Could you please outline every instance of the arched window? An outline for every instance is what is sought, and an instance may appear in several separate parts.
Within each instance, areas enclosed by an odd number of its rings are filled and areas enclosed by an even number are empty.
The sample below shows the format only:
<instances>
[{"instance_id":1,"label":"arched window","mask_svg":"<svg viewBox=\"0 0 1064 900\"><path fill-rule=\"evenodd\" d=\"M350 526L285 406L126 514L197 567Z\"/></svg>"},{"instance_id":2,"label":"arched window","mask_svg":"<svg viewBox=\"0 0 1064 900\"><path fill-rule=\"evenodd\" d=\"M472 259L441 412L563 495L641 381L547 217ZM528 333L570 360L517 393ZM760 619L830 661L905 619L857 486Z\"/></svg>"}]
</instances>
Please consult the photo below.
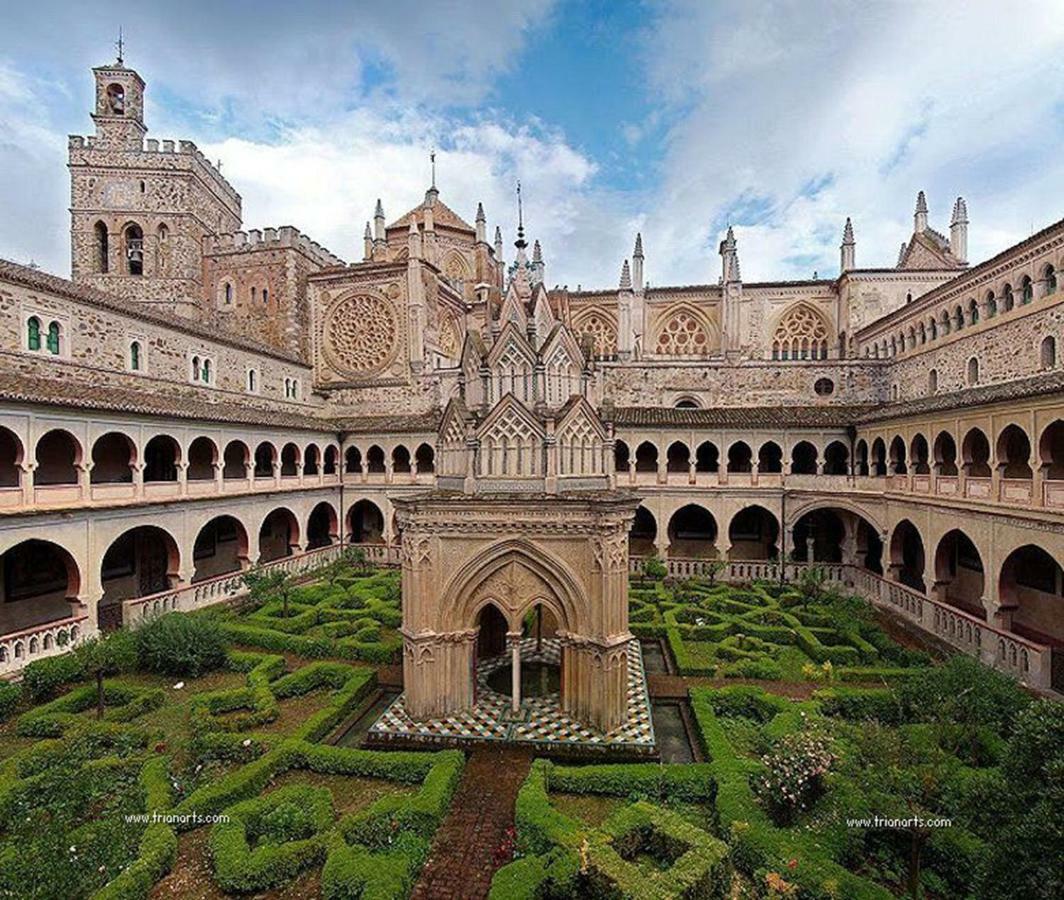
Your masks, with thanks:
<instances>
[{"instance_id":1,"label":"arched window","mask_svg":"<svg viewBox=\"0 0 1064 900\"><path fill-rule=\"evenodd\" d=\"M128 274L134 276L143 276L143 232L139 225L133 223L126 226L124 232L126 256L128 267Z\"/></svg>"},{"instance_id":2,"label":"arched window","mask_svg":"<svg viewBox=\"0 0 1064 900\"><path fill-rule=\"evenodd\" d=\"M49 352L53 355L59 355L60 351L61 325L57 322L53 321L48 325L47 343L46 345Z\"/></svg>"},{"instance_id":3,"label":"arched window","mask_svg":"<svg viewBox=\"0 0 1064 900\"><path fill-rule=\"evenodd\" d=\"M211 363L209 359L205 358L202 363L202 381L209 384L211 380Z\"/></svg>"},{"instance_id":4,"label":"arched window","mask_svg":"<svg viewBox=\"0 0 1064 900\"><path fill-rule=\"evenodd\" d=\"M976 385L979 381L979 362L977 358L973 357L968 361L967 368L967 379L969 385Z\"/></svg>"},{"instance_id":5,"label":"arched window","mask_svg":"<svg viewBox=\"0 0 1064 900\"><path fill-rule=\"evenodd\" d=\"M969 310L969 322L973 325L977 324L980 320L978 305L975 299L973 297L969 302L968 308Z\"/></svg>"},{"instance_id":6,"label":"arched window","mask_svg":"<svg viewBox=\"0 0 1064 900\"><path fill-rule=\"evenodd\" d=\"M130 367L132 371L141 371L141 348L138 341L133 341L130 345Z\"/></svg>"},{"instance_id":7,"label":"arched window","mask_svg":"<svg viewBox=\"0 0 1064 900\"><path fill-rule=\"evenodd\" d=\"M254 285L250 289L250 293L251 303L255 303L257 299L257 289Z\"/></svg>"},{"instance_id":8,"label":"arched window","mask_svg":"<svg viewBox=\"0 0 1064 900\"><path fill-rule=\"evenodd\" d=\"M986 299L986 307L987 317L990 318L994 317L997 313L997 298L992 290L988 292Z\"/></svg>"},{"instance_id":9,"label":"arched window","mask_svg":"<svg viewBox=\"0 0 1064 900\"><path fill-rule=\"evenodd\" d=\"M225 305L232 305L233 292L232 285L227 281L223 286L223 296Z\"/></svg>"},{"instance_id":10,"label":"arched window","mask_svg":"<svg viewBox=\"0 0 1064 900\"><path fill-rule=\"evenodd\" d=\"M265 286L262 290L262 301L263 305L267 305L269 301L269 290Z\"/></svg>"},{"instance_id":11,"label":"arched window","mask_svg":"<svg viewBox=\"0 0 1064 900\"><path fill-rule=\"evenodd\" d=\"M111 114L119 116L124 115L125 109L125 103L124 88L119 84L109 84L106 90L106 94L108 103L108 109Z\"/></svg>"},{"instance_id":12,"label":"arched window","mask_svg":"<svg viewBox=\"0 0 1064 900\"><path fill-rule=\"evenodd\" d=\"M94 225L94 232L96 256L96 267L98 272L104 274L108 273L109 263L108 236L106 223L99 221Z\"/></svg>"},{"instance_id":13,"label":"arched window","mask_svg":"<svg viewBox=\"0 0 1064 900\"><path fill-rule=\"evenodd\" d=\"M936 394L938 387L938 374L936 369L932 368L929 372L928 377L928 389L930 394Z\"/></svg>"},{"instance_id":14,"label":"arched window","mask_svg":"<svg viewBox=\"0 0 1064 900\"><path fill-rule=\"evenodd\" d=\"M1056 341L1055 337L1050 335L1045 337L1041 344L1041 366L1045 369L1050 369L1056 367Z\"/></svg>"},{"instance_id":15,"label":"arched window","mask_svg":"<svg viewBox=\"0 0 1064 900\"><path fill-rule=\"evenodd\" d=\"M1033 283L1030 277L1025 275L1022 280L1021 285L1021 304L1029 304L1033 299Z\"/></svg>"},{"instance_id":16,"label":"arched window","mask_svg":"<svg viewBox=\"0 0 1064 900\"><path fill-rule=\"evenodd\" d=\"M251 393L255 393L257 388L257 383L256 370L250 368L247 372L247 390Z\"/></svg>"},{"instance_id":17,"label":"arched window","mask_svg":"<svg viewBox=\"0 0 1064 900\"><path fill-rule=\"evenodd\" d=\"M1003 291L1003 311L1007 312L1012 310L1014 307L1014 300L1013 291L1011 285L1005 284Z\"/></svg>"},{"instance_id":18,"label":"arched window","mask_svg":"<svg viewBox=\"0 0 1064 900\"><path fill-rule=\"evenodd\" d=\"M191 361L192 369L192 379L195 381L199 381L201 377L201 364L199 356L193 356Z\"/></svg>"},{"instance_id":19,"label":"arched window","mask_svg":"<svg viewBox=\"0 0 1064 900\"><path fill-rule=\"evenodd\" d=\"M35 316L31 316L27 322L27 348L31 351L39 351L41 348L41 325L40 320Z\"/></svg>"},{"instance_id":20,"label":"arched window","mask_svg":"<svg viewBox=\"0 0 1064 900\"><path fill-rule=\"evenodd\" d=\"M1056 292L1057 288L1057 278L1054 266L1050 264L1045 267L1044 273L1045 289L1045 294L1051 294Z\"/></svg>"}]
</instances>

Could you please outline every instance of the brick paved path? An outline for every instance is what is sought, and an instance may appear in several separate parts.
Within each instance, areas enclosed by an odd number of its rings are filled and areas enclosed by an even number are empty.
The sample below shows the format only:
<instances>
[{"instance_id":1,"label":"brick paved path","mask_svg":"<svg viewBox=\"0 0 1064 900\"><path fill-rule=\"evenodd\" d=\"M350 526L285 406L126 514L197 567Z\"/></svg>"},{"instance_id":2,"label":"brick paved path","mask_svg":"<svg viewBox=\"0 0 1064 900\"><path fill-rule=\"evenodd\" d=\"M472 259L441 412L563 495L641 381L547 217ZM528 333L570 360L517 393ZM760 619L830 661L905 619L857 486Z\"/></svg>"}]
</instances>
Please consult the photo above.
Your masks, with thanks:
<instances>
[{"instance_id":1,"label":"brick paved path","mask_svg":"<svg viewBox=\"0 0 1064 900\"><path fill-rule=\"evenodd\" d=\"M449 812L439 827L421 876L411 895L412 900L470 900L487 897L494 872L509 861L509 853L499 850L507 842L509 830L514 826L514 811L517 792L528 773L532 757L529 752L509 747L474 749L468 759Z\"/></svg>"}]
</instances>

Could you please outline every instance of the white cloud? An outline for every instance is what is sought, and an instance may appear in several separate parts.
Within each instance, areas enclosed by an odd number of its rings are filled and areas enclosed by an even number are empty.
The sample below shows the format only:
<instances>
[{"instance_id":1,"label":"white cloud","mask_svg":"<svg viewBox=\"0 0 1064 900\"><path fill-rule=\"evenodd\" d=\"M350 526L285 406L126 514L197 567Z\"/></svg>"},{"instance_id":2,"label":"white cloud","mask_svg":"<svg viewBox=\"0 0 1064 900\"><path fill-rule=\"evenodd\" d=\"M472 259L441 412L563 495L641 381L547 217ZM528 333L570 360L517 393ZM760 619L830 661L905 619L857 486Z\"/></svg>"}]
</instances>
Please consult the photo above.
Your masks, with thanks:
<instances>
[{"instance_id":1,"label":"white cloud","mask_svg":"<svg viewBox=\"0 0 1064 900\"><path fill-rule=\"evenodd\" d=\"M862 4L833 3L711 4L680 2L663 7L651 31L646 60L655 91L690 110L668 134L660 197L649 218L649 260L680 281L716 275L715 229L745 193L761 197L771 212L738 232L745 278L808 277L816 267L823 274L838 271L838 245L845 216L852 215L857 233L859 266L893 265L899 243L910 235L913 200L918 189L927 189L934 227L947 230L952 202L959 193L967 198L972 220L969 248L973 260L986 257L1060 216L1059 193L1049 189L1064 177L1064 161L1056 151L1062 132L1064 19L1054 3L1019 3L1004 15L999 4ZM803 196L804 186L830 178L814 197Z\"/></svg>"}]
</instances>

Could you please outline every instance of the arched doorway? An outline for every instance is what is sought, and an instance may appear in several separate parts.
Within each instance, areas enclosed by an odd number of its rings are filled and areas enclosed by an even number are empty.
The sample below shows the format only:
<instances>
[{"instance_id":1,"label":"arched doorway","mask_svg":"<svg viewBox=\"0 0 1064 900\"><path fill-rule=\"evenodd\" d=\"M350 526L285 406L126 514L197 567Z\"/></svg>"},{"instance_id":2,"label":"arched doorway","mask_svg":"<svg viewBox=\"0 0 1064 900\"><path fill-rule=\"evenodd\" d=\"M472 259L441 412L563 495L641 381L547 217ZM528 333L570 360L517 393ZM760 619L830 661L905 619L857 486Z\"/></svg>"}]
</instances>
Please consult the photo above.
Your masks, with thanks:
<instances>
[{"instance_id":1,"label":"arched doorway","mask_svg":"<svg viewBox=\"0 0 1064 900\"><path fill-rule=\"evenodd\" d=\"M657 534L657 526L656 521L652 513L641 505L636 511L629 533L629 554L633 556L653 556L656 552L655 542Z\"/></svg>"},{"instance_id":2,"label":"arched doorway","mask_svg":"<svg viewBox=\"0 0 1064 900\"><path fill-rule=\"evenodd\" d=\"M203 526L198 533L193 548L194 573L192 581L196 582L242 570L248 565L248 539L246 530L239 520L229 515L222 515L212 519Z\"/></svg>"},{"instance_id":3,"label":"arched doorway","mask_svg":"<svg viewBox=\"0 0 1064 900\"><path fill-rule=\"evenodd\" d=\"M1008 555L1002 567L999 580L1000 613L1002 626L1028 639L1064 648L1064 570L1059 562L1041 547L1029 544L1018 548Z\"/></svg>"},{"instance_id":4,"label":"arched doorway","mask_svg":"<svg viewBox=\"0 0 1064 900\"><path fill-rule=\"evenodd\" d=\"M922 593L926 590L924 579L925 563L924 545L918 530L909 520L902 520L895 528L891 539L890 552L890 567L892 580L899 582Z\"/></svg>"},{"instance_id":5,"label":"arched doorway","mask_svg":"<svg viewBox=\"0 0 1064 900\"><path fill-rule=\"evenodd\" d=\"M490 602L481 609L477 617L477 660L486 660L503 655L506 651L508 624L506 618L496 605Z\"/></svg>"},{"instance_id":6,"label":"arched doorway","mask_svg":"<svg viewBox=\"0 0 1064 900\"><path fill-rule=\"evenodd\" d=\"M985 620L986 612L983 604L985 581L983 564L980 554L971 539L961 530L953 529L943 536L938 545L935 556L935 587L937 599Z\"/></svg>"},{"instance_id":7,"label":"arched doorway","mask_svg":"<svg viewBox=\"0 0 1064 900\"><path fill-rule=\"evenodd\" d=\"M262 522L259 533L259 564L290 556L298 549L300 532L298 521L293 513L288 508L280 507L271 511Z\"/></svg>"},{"instance_id":8,"label":"arched doorway","mask_svg":"<svg viewBox=\"0 0 1064 900\"><path fill-rule=\"evenodd\" d=\"M353 505L349 513L348 531L350 543L367 543L378 544L383 543L384 516L378 506L371 501L361 500Z\"/></svg>"},{"instance_id":9,"label":"arched doorway","mask_svg":"<svg viewBox=\"0 0 1064 900\"><path fill-rule=\"evenodd\" d=\"M99 627L106 630L122 626L122 604L123 600L140 598L164 591L176 585L179 577L180 555L176 541L168 532L156 526L147 525L133 528L123 533L112 542L105 553L101 565L101 580L103 591L98 610Z\"/></svg>"},{"instance_id":10,"label":"arched doorway","mask_svg":"<svg viewBox=\"0 0 1064 900\"><path fill-rule=\"evenodd\" d=\"M751 506L743 509L733 517L729 526L729 540L731 547L728 558L739 560L769 560L778 558L779 523L776 517L766 509L760 506Z\"/></svg>"},{"instance_id":11,"label":"arched doorway","mask_svg":"<svg viewBox=\"0 0 1064 900\"><path fill-rule=\"evenodd\" d=\"M30 539L13 546L0 556L0 626L7 633L72 616L72 604L77 604L81 581L77 565L69 552L55 543L37 539Z\"/></svg>"},{"instance_id":12,"label":"arched doorway","mask_svg":"<svg viewBox=\"0 0 1064 900\"><path fill-rule=\"evenodd\" d=\"M671 558L714 558L718 555L715 543L718 531L714 517L707 509L695 504L689 504L676 511L670 519L668 527L669 546L668 553Z\"/></svg>"},{"instance_id":13,"label":"arched doorway","mask_svg":"<svg viewBox=\"0 0 1064 900\"><path fill-rule=\"evenodd\" d=\"M307 551L330 545L337 542L339 538L337 530L338 520L336 512L330 503L322 501L314 507L308 519L307 528Z\"/></svg>"}]
</instances>

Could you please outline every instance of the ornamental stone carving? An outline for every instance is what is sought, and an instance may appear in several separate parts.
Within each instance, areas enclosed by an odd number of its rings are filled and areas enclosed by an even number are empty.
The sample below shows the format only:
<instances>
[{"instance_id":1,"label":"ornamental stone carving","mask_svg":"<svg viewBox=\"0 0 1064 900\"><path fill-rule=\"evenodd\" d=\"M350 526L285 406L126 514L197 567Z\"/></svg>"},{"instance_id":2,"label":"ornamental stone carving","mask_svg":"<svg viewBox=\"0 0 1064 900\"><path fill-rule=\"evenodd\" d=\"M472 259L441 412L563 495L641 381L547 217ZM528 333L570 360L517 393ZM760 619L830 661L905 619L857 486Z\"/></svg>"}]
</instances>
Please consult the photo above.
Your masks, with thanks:
<instances>
[{"instance_id":1,"label":"ornamental stone carving","mask_svg":"<svg viewBox=\"0 0 1064 900\"><path fill-rule=\"evenodd\" d=\"M374 293L354 293L346 296L337 301L328 312L323 332L323 350L331 365L342 373L357 376L380 372L394 360L399 347L399 319L395 307L389 299Z\"/></svg>"}]
</instances>

